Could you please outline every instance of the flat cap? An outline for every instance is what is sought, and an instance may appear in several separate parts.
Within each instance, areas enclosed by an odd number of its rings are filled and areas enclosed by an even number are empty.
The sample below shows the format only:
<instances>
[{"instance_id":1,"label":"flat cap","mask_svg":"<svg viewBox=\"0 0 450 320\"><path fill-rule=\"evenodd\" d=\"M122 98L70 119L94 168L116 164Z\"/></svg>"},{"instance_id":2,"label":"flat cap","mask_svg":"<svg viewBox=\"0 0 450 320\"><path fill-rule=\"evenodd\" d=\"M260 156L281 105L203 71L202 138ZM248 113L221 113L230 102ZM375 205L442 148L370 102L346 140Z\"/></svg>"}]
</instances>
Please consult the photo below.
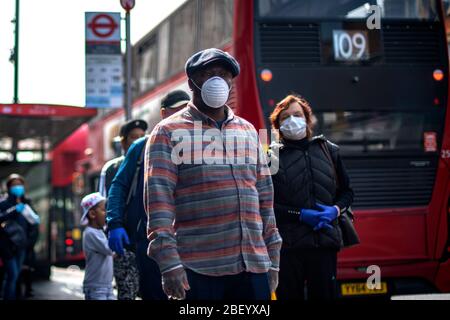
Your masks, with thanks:
<instances>
[{"instance_id":1,"label":"flat cap","mask_svg":"<svg viewBox=\"0 0 450 320\"><path fill-rule=\"evenodd\" d=\"M126 137L130 132L131 131L136 128L140 128L145 131L147 130L148 126L147 122L146 121L137 119L139 120L131 120L127 122L123 125L122 126L120 130L120 137Z\"/></svg>"},{"instance_id":2,"label":"flat cap","mask_svg":"<svg viewBox=\"0 0 450 320\"><path fill-rule=\"evenodd\" d=\"M177 108L183 105L188 103L190 101L190 97L189 94L182 90L177 90L169 93L161 100L161 109L172 109Z\"/></svg>"},{"instance_id":3,"label":"flat cap","mask_svg":"<svg viewBox=\"0 0 450 320\"><path fill-rule=\"evenodd\" d=\"M222 62L228 69L232 74L235 78L240 72L240 68L239 64L236 59L226 52L216 48L210 48L196 53L188 59L185 66L185 70L188 77L191 77L195 72L204 68L208 65L214 62Z\"/></svg>"}]
</instances>

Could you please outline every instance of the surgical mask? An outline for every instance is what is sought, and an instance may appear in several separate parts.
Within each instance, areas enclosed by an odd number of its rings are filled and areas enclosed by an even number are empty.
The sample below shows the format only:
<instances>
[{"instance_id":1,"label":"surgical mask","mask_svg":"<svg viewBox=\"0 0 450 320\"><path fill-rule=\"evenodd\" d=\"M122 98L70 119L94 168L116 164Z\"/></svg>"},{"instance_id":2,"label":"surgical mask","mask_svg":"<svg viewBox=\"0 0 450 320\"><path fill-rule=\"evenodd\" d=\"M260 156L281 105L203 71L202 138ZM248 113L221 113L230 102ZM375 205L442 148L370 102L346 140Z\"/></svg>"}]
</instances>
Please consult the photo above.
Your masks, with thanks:
<instances>
[{"instance_id":1,"label":"surgical mask","mask_svg":"<svg viewBox=\"0 0 450 320\"><path fill-rule=\"evenodd\" d=\"M306 133L307 126L306 121L303 117L293 116L288 117L290 118L285 119L280 127L280 130L285 138L292 140L300 140L306 137Z\"/></svg>"},{"instance_id":2,"label":"surgical mask","mask_svg":"<svg viewBox=\"0 0 450 320\"><path fill-rule=\"evenodd\" d=\"M25 193L25 189L23 185L15 185L17 186L12 186L10 189L10 193L15 196L19 198L20 197L22 197Z\"/></svg>"},{"instance_id":3,"label":"surgical mask","mask_svg":"<svg viewBox=\"0 0 450 320\"><path fill-rule=\"evenodd\" d=\"M202 99L207 106L217 109L225 105L228 100L231 89L226 81L220 77L216 76L207 80L200 89L197 84L191 79L193 83L201 92Z\"/></svg>"}]
</instances>

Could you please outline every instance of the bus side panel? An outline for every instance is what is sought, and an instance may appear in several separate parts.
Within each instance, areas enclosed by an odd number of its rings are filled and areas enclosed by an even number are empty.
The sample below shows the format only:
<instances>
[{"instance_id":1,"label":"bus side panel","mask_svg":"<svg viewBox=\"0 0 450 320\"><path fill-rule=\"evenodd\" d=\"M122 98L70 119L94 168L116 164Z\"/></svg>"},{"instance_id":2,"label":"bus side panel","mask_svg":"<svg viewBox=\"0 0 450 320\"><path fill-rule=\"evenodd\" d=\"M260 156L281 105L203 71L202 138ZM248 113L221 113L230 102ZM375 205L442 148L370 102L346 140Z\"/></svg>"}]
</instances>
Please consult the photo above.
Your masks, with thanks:
<instances>
[{"instance_id":1,"label":"bus side panel","mask_svg":"<svg viewBox=\"0 0 450 320\"><path fill-rule=\"evenodd\" d=\"M430 208L427 221L428 231L428 245L433 259L441 259L444 251L449 244L448 239L448 214L449 216L448 208L450 196L450 173L448 169L444 164L444 161L441 160L439 164L437 176L432 199L430 203Z\"/></svg>"},{"instance_id":2,"label":"bus side panel","mask_svg":"<svg viewBox=\"0 0 450 320\"><path fill-rule=\"evenodd\" d=\"M441 158L439 162L435 186L432 200L430 206L430 212L436 214L430 214L427 226L428 226L429 246L433 253L435 259L441 259L443 254L448 251L447 247L450 246L449 234L450 230L449 220L450 192L450 112L448 111L450 107L450 102L448 98L450 87L450 81L447 81L446 101L447 101L446 109L445 124L441 147ZM443 2L441 2L440 11L441 20L446 22L442 25L443 33L447 35L447 44L445 47L446 53L446 57L450 57L448 40L449 33L448 24L449 20L444 9ZM450 75L450 71L447 64L446 73L447 79Z\"/></svg>"},{"instance_id":3,"label":"bus side panel","mask_svg":"<svg viewBox=\"0 0 450 320\"><path fill-rule=\"evenodd\" d=\"M264 128L264 118L259 97L255 76L256 72L254 60L254 45L253 36L254 28L254 16L253 1L239 1L235 0L234 19L233 42L233 48L235 56L239 62L241 67L241 75L236 79L237 105L238 115L251 122L257 130Z\"/></svg>"},{"instance_id":4,"label":"bus side panel","mask_svg":"<svg viewBox=\"0 0 450 320\"><path fill-rule=\"evenodd\" d=\"M415 210L410 210L402 212L404 210L377 210L376 212L366 211L362 211L356 212L355 226L360 236L361 243L357 246L341 251L339 258L340 265L350 265L364 266L369 263L372 264L380 264L391 263L395 261L415 260L427 258L426 235L425 223L426 215L426 208L418 208ZM386 243L390 244L388 247Z\"/></svg>"},{"instance_id":5,"label":"bus side panel","mask_svg":"<svg viewBox=\"0 0 450 320\"><path fill-rule=\"evenodd\" d=\"M446 260L448 261L444 263L439 265L439 267L435 281L435 283L438 288L441 292L450 292L450 260Z\"/></svg>"}]
</instances>

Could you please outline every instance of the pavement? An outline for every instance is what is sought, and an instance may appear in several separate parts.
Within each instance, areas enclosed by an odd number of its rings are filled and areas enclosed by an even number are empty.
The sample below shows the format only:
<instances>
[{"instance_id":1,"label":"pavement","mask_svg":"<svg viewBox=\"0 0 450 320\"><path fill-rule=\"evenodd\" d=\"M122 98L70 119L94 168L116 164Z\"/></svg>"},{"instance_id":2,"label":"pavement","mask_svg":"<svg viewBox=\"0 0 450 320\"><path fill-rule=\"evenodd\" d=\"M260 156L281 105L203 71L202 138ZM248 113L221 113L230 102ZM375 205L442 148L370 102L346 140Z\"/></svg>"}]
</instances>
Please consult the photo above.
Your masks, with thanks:
<instances>
[{"instance_id":1,"label":"pavement","mask_svg":"<svg viewBox=\"0 0 450 320\"><path fill-rule=\"evenodd\" d=\"M36 281L33 286L34 297L29 300L84 300L84 295L82 290L82 286L84 275L84 271L77 266L71 266L67 268L60 268L52 267L51 272L50 281Z\"/></svg>"},{"instance_id":2,"label":"pavement","mask_svg":"<svg viewBox=\"0 0 450 320\"><path fill-rule=\"evenodd\" d=\"M435 300L450 300L450 294L423 294L421 295L411 295L393 296L392 295L391 300L404 300L402 301L409 300Z\"/></svg>"},{"instance_id":3,"label":"pavement","mask_svg":"<svg viewBox=\"0 0 450 320\"><path fill-rule=\"evenodd\" d=\"M51 272L50 281L37 281L33 283L34 297L29 300L84 300L84 295L82 290L82 286L84 275L84 271L77 266L71 266L67 268L62 268L52 267ZM390 300L450 300L450 294L417 294L413 295L392 296ZM116 290L114 290L115 295L117 296Z\"/></svg>"}]
</instances>

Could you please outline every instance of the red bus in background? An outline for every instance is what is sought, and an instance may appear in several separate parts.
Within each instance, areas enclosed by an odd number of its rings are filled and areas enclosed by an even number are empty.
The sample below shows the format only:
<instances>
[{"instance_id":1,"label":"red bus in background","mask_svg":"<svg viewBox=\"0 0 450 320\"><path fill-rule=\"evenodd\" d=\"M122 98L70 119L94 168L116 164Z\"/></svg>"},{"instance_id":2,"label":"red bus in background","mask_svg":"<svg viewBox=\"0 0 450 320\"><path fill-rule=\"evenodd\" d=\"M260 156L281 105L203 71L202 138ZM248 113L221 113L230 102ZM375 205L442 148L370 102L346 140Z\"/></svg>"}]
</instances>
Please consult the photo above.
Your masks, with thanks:
<instances>
[{"instance_id":1,"label":"red bus in background","mask_svg":"<svg viewBox=\"0 0 450 320\"><path fill-rule=\"evenodd\" d=\"M80 226L80 221L82 213L80 206L81 200L87 190L81 175L84 171L80 163L86 156L87 145L89 130L88 125L85 123L60 144L52 150L51 156L52 160L51 165L51 183L50 212L50 242L50 260L53 264L63 266L73 264L83 264L84 260L84 256L82 252L82 229Z\"/></svg>"},{"instance_id":2,"label":"red bus in background","mask_svg":"<svg viewBox=\"0 0 450 320\"><path fill-rule=\"evenodd\" d=\"M236 113L252 122L257 129L269 128L268 118L276 102L291 92L300 94L310 102L317 118L317 131L339 145L355 192L354 210L356 217L355 224L362 240L359 246L344 250L339 254L338 269L339 291L342 297L374 293L365 287L368 266L377 265L381 270L382 290L375 293L381 296L411 293L450 292L450 244L449 240L450 176L450 119L448 95L449 57L445 26L449 5L448 1L430 0L285 0L188 0L133 47L134 89L133 117L147 120L152 128L159 120L160 97L175 89L184 89L189 93L183 64L193 53L208 47L219 47L232 53L241 64L242 73L235 81L229 103ZM90 123L88 147L94 151L87 161L85 176L92 181L96 179L104 163L117 155L117 148L112 148L112 142L124 120L123 110L115 110ZM380 28L368 29L367 20L376 4L380 15Z\"/></svg>"}]
</instances>

